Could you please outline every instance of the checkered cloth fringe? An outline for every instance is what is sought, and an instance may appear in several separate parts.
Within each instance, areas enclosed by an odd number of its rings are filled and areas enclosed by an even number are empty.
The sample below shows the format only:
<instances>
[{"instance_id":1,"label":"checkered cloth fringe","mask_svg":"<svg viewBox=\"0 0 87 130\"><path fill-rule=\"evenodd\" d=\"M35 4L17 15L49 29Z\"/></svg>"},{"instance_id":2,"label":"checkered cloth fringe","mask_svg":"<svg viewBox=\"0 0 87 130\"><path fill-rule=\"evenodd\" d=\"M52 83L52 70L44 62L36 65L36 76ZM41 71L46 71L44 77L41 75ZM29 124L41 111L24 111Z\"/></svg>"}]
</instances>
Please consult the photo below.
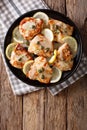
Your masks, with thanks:
<instances>
[{"instance_id":1,"label":"checkered cloth fringe","mask_svg":"<svg viewBox=\"0 0 87 130\"><path fill-rule=\"evenodd\" d=\"M9 69L6 64L5 61L3 53L4 39L7 31L10 26L14 21L17 18L24 13L32 10L39 9L49 9L49 8L45 3L43 0L20 0L22 1L16 0L3 0L1 1L0 2L0 42L1 52L3 59L4 62L6 67L6 72L7 70L8 75L11 85L13 91L15 95L20 95L28 93L42 89L42 87L40 88L41 87L36 87L28 85L16 78ZM76 72L68 79L64 82L58 85L56 85L52 87L48 88L48 90L52 93L50 94L55 95L57 94L62 90L67 87L71 84L78 80L78 79L82 77L86 74L87 74L87 58L83 55L81 62Z\"/></svg>"}]
</instances>

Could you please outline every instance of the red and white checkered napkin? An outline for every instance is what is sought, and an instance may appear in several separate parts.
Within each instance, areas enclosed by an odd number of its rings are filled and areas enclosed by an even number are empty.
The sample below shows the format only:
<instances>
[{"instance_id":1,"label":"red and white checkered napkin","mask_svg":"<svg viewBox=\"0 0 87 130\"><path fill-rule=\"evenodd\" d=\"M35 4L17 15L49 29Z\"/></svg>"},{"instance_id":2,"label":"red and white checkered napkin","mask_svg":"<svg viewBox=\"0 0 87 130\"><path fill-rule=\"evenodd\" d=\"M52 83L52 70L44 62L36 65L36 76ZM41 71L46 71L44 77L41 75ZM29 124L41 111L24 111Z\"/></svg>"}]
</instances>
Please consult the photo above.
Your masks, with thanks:
<instances>
[{"instance_id":1,"label":"red and white checkered napkin","mask_svg":"<svg viewBox=\"0 0 87 130\"><path fill-rule=\"evenodd\" d=\"M12 73L7 66L5 62L3 50L4 46L4 39L7 31L10 26L14 21L17 18L22 14L29 11L37 9L49 9L47 5L45 4L43 0L20 0L22 1L16 0L4 0L0 1L0 40L1 52L3 59L4 62L6 67L6 72L7 70L8 75L11 85L13 91L15 95L20 95L28 93L39 90L40 89L42 89L42 87L40 88L41 87L36 87L28 85L16 78ZM82 77L86 74L87 74L87 58L83 55L81 62L77 70L69 79L62 83L58 85L48 88L48 90L53 94L51 95L55 95L57 94L62 90L67 87L71 84L78 80L78 79Z\"/></svg>"}]
</instances>

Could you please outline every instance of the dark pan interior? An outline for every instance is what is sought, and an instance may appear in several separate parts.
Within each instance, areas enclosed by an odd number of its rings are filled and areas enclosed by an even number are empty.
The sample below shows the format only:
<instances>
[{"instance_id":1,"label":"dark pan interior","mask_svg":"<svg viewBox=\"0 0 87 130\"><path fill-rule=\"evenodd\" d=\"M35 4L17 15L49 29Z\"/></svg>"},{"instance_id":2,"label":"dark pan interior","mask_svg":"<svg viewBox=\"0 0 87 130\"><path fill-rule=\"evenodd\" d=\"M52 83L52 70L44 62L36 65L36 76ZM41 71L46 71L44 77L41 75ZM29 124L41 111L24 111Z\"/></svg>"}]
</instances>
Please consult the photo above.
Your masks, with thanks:
<instances>
[{"instance_id":1,"label":"dark pan interior","mask_svg":"<svg viewBox=\"0 0 87 130\"><path fill-rule=\"evenodd\" d=\"M34 10L26 13L21 16L16 20L15 21L11 26L8 31L5 38L4 45L4 54L6 62L8 66L15 76L19 79L25 83L29 85L32 85L38 87L46 87L50 86L48 87L54 86L63 82L69 78L74 73L78 67L81 60L82 52L82 42L80 34L78 29L74 23L69 18L62 14L52 10L42 9L37 9L39 10ZM34 13L39 12L37 11L42 11L46 13L50 18L57 19L66 23L73 26L74 28L73 37L77 40L78 46L78 51L76 57L74 59L74 63L73 67L71 71L63 72L63 74L61 80L56 83L44 84L37 81L30 80L30 79L25 76L21 70L13 67L11 65L9 62L10 61L6 58L5 51L8 44L11 43L12 32L13 30L20 22L24 17L32 17Z\"/></svg>"}]
</instances>

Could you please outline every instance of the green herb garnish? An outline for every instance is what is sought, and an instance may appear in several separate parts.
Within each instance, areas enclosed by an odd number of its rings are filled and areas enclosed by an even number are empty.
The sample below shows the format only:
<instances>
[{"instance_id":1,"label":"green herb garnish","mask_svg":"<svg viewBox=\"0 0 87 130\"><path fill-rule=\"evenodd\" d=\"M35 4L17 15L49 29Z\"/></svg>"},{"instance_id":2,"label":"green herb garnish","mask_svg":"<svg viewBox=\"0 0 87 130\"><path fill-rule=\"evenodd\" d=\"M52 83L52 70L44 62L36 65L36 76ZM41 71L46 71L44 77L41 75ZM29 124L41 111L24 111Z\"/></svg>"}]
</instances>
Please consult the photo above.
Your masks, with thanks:
<instances>
[{"instance_id":1,"label":"green herb garnish","mask_svg":"<svg viewBox=\"0 0 87 130\"><path fill-rule=\"evenodd\" d=\"M32 25L32 29L35 29L37 27L34 25Z\"/></svg>"},{"instance_id":2,"label":"green herb garnish","mask_svg":"<svg viewBox=\"0 0 87 130\"><path fill-rule=\"evenodd\" d=\"M40 73L42 73L44 70L44 68L42 68L37 71Z\"/></svg>"},{"instance_id":3,"label":"green herb garnish","mask_svg":"<svg viewBox=\"0 0 87 130\"><path fill-rule=\"evenodd\" d=\"M52 67L54 66L50 64L51 65L49 65L51 69Z\"/></svg>"},{"instance_id":4,"label":"green herb garnish","mask_svg":"<svg viewBox=\"0 0 87 130\"><path fill-rule=\"evenodd\" d=\"M64 33L67 33L67 30L65 30Z\"/></svg>"},{"instance_id":5,"label":"green herb garnish","mask_svg":"<svg viewBox=\"0 0 87 130\"><path fill-rule=\"evenodd\" d=\"M48 52L50 48L46 48L45 51L46 52Z\"/></svg>"},{"instance_id":6,"label":"green herb garnish","mask_svg":"<svg viewBox=\"0 0 87 130\"><path fill-rule=\"evenodd\" d=\"M61 32L58 30L56 30L53 32L59 34Z\"/></svg>"},{"instance_id":7,"label":"green herb garnish","mask_svg":"<svg viewBox=\"0 0 87 130\"><path fill-rule=\"evenodd\" d=\"M40 77L43 79L45 79L45 76L43 75Z\"/></svg>"},{"instance_id":8,"label":"green herb garnish","mask_svg":"<svg viewBox=\"0 0 87 130\"><path fill-rule=\"evenodd\" d=\"M22 57L17 60L19 61L23 60L22 59Z\"/></svg>"},{"instance_id":9,"label":"green herb garnish","mask_svg":"<svg viewBox=\"0 0 87 130\"><path fill-rule=\"evenodd\" d=\"M26 40L25 44L29 45L30 43L30 41Z\"/></svg>"},{"instance_id":10,"label":"green herb garnish","mask_svg":"<svg viewBox=\"0 0 87 130\"><path fill-rule=\"evenodd\" d=\"M44 46L41 46L41 49L44 49Z\"/></svg>"},{"instance_id":11,"label":"green herb garnish","mask_svg":"<svg viewBox=\"0 0 87 130\"><path fill-rule=\"evenodd\" d=\"M57 25L54 26L56 27L54 28L59 29L59 26Z\"/></svg>"},{"instance_id":12,"label":"green herb garnish","mask_svg":"<svg viewBox=\"0 0 87 130\"><path fill-rule=\"evenodd\" d=\"M40 41L37 41L37 44L40 44Z\"/></svg>"},{"instance_id":13,"label":"green herb garnish","mask_svg":"<svg viewBox=\"0 0 87 130\"><path fill-rule=\"evenodd\" d=\"M34 60L35 55L32 53L31 52L31 56Z\"/></svg>"}]
</instances>

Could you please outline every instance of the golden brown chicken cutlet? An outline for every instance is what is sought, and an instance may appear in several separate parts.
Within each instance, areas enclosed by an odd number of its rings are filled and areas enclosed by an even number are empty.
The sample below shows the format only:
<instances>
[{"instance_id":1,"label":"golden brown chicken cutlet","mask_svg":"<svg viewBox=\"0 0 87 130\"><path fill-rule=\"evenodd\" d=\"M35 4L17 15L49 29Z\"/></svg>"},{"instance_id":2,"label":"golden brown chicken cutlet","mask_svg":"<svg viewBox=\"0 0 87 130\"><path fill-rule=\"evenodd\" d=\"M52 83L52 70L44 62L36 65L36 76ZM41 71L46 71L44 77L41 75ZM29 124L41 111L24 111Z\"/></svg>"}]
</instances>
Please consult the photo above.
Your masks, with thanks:
<instances>
[{"instance_id":1,"label":"golden brown chicken cutlet","mask_svg":"<svg viewBox=\"0 0 87 130\"><path fill-rule=\"evenodd\" d=\"M52 68L50 68L49 63L48 65L47 59L41 56L37 57L34 61L34 62L29 71L27 75L30 79L35 80L37 80L43 83L49 83L52 76Z\"/></svg>"},{"instance_id":2,"label":"golden brown chicken cutlet","mask_svg":"<svg viewBox=\"0 0 87 130\"><path fill-rule=\"evenodd\" d=\"M71 70L73 66L73 62L72 57L73 57L69 46L67 43L64 43L64 44L60 46L58 50L58 54L55 62L55 66L59 68L60 70L65 71Z\"/></svg>"},{"instance_id":3,"label":"golden brown chicken cutlet","mask_svg":"<svg viewBox=\"0 0 87 130\"><path fill-rule=\"evenodd\" d=\"M50 28L53 32L54 34L54 40L58 42L61 42L61 40L64 36L68 36L72 35L73 31L73 27L61 21L52 19L51 20L50 19L48 23Z\"/></svg>"},{"instance_id":4,"label":"golden brown chicken cutlet","mask_svg":"<svg viewBox=\"0 0 87 130\"><path fill-rule=\"evenodd\" d=\"M33 53L39 56L50 57L52 52L53 52L53 43L47 39L47 38L40 34L36 36L32 39L34 40L31 40L30 45L28 49L29 52L32 53Z\"/></svg>"},{"instance_id":5,"label":"golden brown chicken cutlet","mask_svg":"<svg viewBox=\"0 0 87 130\"><path fill-rule=\"evenodd\" d=\"M58 56L59 60L69 61L73 58L71 50L68 44L66 43L63 44L63 45L59 47L58 52Z\"/></svg>"},{"instance_id":6,"label":"golden brown chicken cutlet","mask_svg":"<svg viewBox=\"0 0 87 130\"><path fill-rule=\"evenodd\" d=\"M29 53L30 52L27 52L25 48L20 44L18 43L14 49L11 54L11 57L10 62L12 65L13 66L20 69L23 68L24 63L27 61L32 59L32 58Z\"/></svg>"},{"instance_id":7,"label":"golden brown chicken cutlet","mask_svg":"<svg viewBox=\"0 0 87 130\"><path fill-rule=\"evenodd\" d=\"M23 39L30 40L36 35L39 33L40 33L41 30L43 26L43 21L40 19L36 19L32 17L27 17L25 18L20 22L19 27L20 34L25 38Z\"/></svg>"},{"instance_id":8,"label":"golden brown chicken cutlet","mask_svg":"<svg viewBox=\"0 0 87 130\"><path fill-rule=\"evenodd\" d=\"M55 66L62 71L67 71L72 69L73 65L73 60L66 62L68 61L63 61L59 60L55 62L54 66Z\"/></svg>"}]
</instances>

